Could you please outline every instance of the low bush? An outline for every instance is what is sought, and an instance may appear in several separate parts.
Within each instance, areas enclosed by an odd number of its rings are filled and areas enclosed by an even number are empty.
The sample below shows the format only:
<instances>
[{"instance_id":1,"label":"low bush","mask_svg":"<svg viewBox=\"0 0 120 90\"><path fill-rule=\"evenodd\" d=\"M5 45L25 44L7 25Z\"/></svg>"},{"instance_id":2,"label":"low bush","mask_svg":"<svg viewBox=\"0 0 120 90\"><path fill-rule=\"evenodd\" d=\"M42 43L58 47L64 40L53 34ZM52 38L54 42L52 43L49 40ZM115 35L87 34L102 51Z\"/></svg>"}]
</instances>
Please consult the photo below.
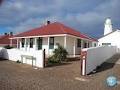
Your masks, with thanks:
<instances>
[{"instance_id":1,"label":"low bush","mask_svg":"<svg viewBox=\"0 0 120 90\"><path fill-rule=\"evenodd\" d=\"M52 56L48 58L48 62L51 63L61 63L63 60L64 62L67 57L68 52L67 52L65 48L64 48L58 44L58 48L57 48L53 51L53 55Z\"/></svg>"},{"instance_id":2,"label":"low bush","mask_svg":"<svg viewBox=\"0 0 120 90\"><path fill-rule=\"evenodd\" d=\"M12 49L14 47L9 46L11 45L7 45L3 47L6 49Z\"/></svg>"},{"instance_id":3,"label":"low bush","mask_svg":"<svg viewBox=\"0 0 120 90\"><path fill-rule=\"evenodd\" d=\"M21 61L17 60L16 63L21 63Z\"/></svg>"}]
</instances>

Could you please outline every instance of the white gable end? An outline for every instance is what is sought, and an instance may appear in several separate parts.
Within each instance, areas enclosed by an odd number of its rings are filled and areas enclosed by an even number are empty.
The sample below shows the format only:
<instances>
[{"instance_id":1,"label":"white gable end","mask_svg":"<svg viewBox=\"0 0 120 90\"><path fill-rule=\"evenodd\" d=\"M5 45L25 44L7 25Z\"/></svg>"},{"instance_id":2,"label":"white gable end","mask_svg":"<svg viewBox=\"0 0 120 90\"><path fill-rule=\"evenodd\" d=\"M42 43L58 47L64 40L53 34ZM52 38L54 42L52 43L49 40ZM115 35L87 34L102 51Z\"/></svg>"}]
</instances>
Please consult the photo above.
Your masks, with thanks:
<instances>
[{"instance_id":1,"label":"white gable end","mask_svg":"<svg viewBox=\"0 0 120 90\"><path fill-rule=\"evenodd\" d=\"M107 45L118 46L116 47L120 48L120 30L117 30L113 32L105 36L104 36L97 41L99 41L98 45L100 46L103 45Z\"/></svg>"}]
</instances>

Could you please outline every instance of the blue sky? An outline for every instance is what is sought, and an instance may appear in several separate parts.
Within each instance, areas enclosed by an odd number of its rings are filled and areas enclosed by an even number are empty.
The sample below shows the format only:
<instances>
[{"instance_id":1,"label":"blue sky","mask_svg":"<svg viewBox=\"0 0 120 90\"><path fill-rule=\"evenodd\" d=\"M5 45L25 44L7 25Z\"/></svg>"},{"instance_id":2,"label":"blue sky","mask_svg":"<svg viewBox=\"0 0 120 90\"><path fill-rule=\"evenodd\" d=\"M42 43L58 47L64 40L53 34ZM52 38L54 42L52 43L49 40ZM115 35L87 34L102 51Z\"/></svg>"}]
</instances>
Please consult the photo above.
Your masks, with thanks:
<instances>
[{"instance_id":1,"label":"blue sky","mask_svg":"<svg viewBox=\"0 0 120 90\"><path fill-rule=\"evenodd\" d=\"M45 20L57 21L76 29L77 30L79 31L87 34L94 37L101 37L103 34L104 26L104 22L107 17L109 17L112 19L113 27L114 29L119 28L120 28L120 10L119 12L120 4L119 6L120 0L28 0L3 0L3 2L1 6L0 7L0 34L2 34L5 32L13 31L15 33L19 33L33 28L38 27L42 25L47 21Z\"/></svg>"}]
</instances>

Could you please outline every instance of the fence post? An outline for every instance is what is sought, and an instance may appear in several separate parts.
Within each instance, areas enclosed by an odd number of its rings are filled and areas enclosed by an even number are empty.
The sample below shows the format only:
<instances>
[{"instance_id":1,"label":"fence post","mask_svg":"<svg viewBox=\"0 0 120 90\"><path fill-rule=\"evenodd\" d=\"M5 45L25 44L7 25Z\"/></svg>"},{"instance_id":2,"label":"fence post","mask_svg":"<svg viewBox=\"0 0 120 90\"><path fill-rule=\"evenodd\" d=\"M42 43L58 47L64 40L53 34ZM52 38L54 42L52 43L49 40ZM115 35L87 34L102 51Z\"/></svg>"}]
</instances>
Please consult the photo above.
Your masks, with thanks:
<instances>
[{"instance_id":1,"label":"fence post","mask_svg":"<svg viewBox=\"0 0 120 90\"><path fill-rule=\"evenodd\" d=\"M85 51L81 51L81 60L82 58L81 63L81 75L85 76L86 74L86 64L87 52Z\"/></svg>"},{"instance_id":2,"label":"fence post","mask_svg":"<svg viewBox=\"0 0 120 90\"><path fill-rule=\"evenodd\" d=\"M43 69L46 65L45 56L45 48L43 51Z\"/></svg>"}]
</instances>

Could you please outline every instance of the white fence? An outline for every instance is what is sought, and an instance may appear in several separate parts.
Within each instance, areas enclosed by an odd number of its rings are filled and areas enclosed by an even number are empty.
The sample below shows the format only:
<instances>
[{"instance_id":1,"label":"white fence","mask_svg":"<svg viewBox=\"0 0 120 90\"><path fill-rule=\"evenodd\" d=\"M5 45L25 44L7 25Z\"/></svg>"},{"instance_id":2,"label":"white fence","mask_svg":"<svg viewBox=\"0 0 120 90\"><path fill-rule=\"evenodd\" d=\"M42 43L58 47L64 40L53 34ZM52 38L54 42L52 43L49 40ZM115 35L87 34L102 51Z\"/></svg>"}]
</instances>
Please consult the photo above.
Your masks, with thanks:
<instances>
[{"instance_id":1,"label":"white fence","mask_svg":"<svg viewBox=\"0 0 120 90\"><path fill-rule=\"evenodd\" d=\"M88 74L92 71L98 66L100 65L115 54L117 53L117 48L114 46L103 46L99 47L96 47L84 49L81 50L84 52L86 52L86 56L85 60L86 58L85 63L81 63L84 64L86 65L82 65L84 71L82 71L83 75L86 74Z\"/></svg>"},{"instance_id":2,"label":"white fence","mask_svg":"<svg viewBox=\"0 0 120 90\"><path fill-rule=\"evenodd\" d=\"M33 64L35 66L43 68L44 67L43 63L44 65L44 60L43 51L42 50L38 51L30 52L24 51L17 49L8 49L0 48L0 57L6 59L14 61L18 61L17 60L21 61L21 55L24 55L33 56L35 60L33 60L33 63L31 59L27 59L23 58L23 63L29 64Z\"/></svg>"}]
</instances>

